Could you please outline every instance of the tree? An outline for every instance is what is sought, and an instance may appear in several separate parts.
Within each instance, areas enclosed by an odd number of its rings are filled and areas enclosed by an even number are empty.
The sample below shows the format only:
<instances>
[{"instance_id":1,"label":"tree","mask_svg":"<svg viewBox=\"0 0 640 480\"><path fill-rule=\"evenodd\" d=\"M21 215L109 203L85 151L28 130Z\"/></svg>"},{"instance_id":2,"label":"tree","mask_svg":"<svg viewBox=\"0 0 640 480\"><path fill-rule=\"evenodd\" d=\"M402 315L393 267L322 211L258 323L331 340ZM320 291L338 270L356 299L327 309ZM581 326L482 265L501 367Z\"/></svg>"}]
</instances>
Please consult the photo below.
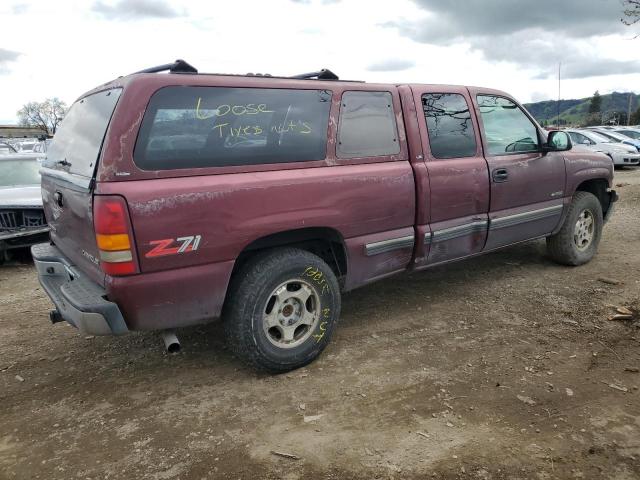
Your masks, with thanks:
<instances>
[{"instance_id":1,"label":"tree","mask_svg":"<svg viewBox=\"0 0 640 480\"><path fill-rule=\"evenodd\" d=\"M601 122L602 98L597 89L591 98L585 122L585 126L590 126L599 125Z\"/></svg>"},{"instance_id":2,"label":"tree","mask_svg":"<svg viewBox=\"0 0 640 480\"><path fill-rule=\"evenodd\" d=\"M623 0L623 4L624 8L623 13L624 16L621 20L624 24L629 26L638 23L640 20L640 0Z\"/></svg>"},{"instance_id":3,"label":"tree","mask_svg":"<svg viewBox=\"0 0 640 480\"><path fill-rule=\"evenodd\" d=\"M589 109L589 113L591 114L596 113L600 113L601 111L602 103L602 99L600 95L598 90L596 90L593 95L590 102Z\"/></svg>"},{"instance_id":4,"label":"tree","mask_svg":"<svg viewBox=\"0 0 640 480\"><path fill-rule=\"evenodd\" d=\"M52 98L48 98L43 102L30 102L24 105L17 113L20 124L26 126L38 127L48 135L54 135L67 110L66 104L56 97Z\"/></svg>"},{"instance_id":5,"label":"tree","mask_svg":"<svg viewBox=\"0 0 640 480\"><path fill-rule=\"evenodd\" d=\"M630 124L632 125L636 125L640 124L640 107L638 107L638 109L633 113L632 114L630 118Z\"/></svg>"}]
</instances>

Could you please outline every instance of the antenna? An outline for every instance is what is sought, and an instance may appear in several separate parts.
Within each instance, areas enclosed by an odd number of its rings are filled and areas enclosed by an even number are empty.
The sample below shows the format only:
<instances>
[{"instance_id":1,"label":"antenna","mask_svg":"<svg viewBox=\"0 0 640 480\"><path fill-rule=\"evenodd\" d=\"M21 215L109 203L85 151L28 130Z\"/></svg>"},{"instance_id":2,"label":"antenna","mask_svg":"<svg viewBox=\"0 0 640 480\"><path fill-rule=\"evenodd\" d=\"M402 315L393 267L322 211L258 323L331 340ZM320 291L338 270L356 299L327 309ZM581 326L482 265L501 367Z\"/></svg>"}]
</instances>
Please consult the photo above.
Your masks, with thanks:
<instances>
[{"instance_id":1,"label":"antenna","mask_svg":"<svg viewBox=\"0 0 640 480\"><path fill-rule=\"evenodd\" d=\"M559 62L558 67L558 92L557 113L557 128L559 128L560 124L560 113L561 83L561 62Z\"/></svg>"}]
</instances>

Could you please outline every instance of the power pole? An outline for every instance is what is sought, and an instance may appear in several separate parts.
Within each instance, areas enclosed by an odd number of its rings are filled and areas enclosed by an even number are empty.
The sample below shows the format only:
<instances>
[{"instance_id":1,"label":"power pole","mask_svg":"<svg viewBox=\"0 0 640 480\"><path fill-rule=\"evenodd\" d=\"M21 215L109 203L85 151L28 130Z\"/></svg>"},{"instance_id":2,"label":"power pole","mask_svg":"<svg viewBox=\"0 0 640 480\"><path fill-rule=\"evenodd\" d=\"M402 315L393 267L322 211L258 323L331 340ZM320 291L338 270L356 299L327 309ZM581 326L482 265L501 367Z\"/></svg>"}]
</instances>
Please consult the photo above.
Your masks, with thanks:
<instances>
[{"instance_id":1,"label":"power pole","mask_svg":"<svg viewBox=\"0 0 640 480\"><path fill-rule=\"evenodd\" d=\"M631 125L630 124L631 107L632 93L633 92L629 92L628 100L627 119L627 126Z\"/></svg>"},{"instance_id":2,"label":"power pole","mask_svg":"<svg viewBox=\"0 0 640 480\"><path fill-rule=\"evenodd\" d=\"M557 114L557 128L559 128L560 124L560 108L561 88L561 62L559 62L558 69L558 93Z\"/></svg>"}]
</instances>

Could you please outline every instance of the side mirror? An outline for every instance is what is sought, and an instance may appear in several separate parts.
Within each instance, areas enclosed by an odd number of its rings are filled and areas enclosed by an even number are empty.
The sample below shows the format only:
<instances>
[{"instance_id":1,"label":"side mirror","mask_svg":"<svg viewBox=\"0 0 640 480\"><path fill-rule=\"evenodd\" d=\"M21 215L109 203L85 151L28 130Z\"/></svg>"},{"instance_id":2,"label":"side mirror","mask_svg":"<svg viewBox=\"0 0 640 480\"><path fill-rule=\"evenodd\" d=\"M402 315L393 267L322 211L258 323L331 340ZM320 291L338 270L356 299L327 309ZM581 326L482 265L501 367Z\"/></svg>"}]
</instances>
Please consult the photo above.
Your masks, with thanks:
<instances>
[{"instance_id":1,"label":"side mirror","mask_svg":"<svg viewBox=\"0 0 640 480\"><path fill-rule=\"evenodd\" d=\"M548 135L546 145L542 148L546 151L566 151L571 150L572 146L571 140L569 136L566 132L562 131L551 131Z\"/></svg>"}]
</instances>

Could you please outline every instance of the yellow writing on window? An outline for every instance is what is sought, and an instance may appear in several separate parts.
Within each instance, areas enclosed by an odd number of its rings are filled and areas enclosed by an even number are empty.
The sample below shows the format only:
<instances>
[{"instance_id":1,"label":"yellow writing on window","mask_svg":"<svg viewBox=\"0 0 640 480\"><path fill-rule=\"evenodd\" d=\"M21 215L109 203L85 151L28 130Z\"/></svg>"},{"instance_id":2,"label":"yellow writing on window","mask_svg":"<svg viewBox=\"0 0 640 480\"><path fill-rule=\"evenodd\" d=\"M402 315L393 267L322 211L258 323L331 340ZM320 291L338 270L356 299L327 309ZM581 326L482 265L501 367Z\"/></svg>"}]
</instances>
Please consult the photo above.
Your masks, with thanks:
<instances>
[{"instance_id":1,"label":"yellow writing on window","mask_svg":"<svg viewBox=\"0 0 640 480\"><path fill-rule=\"evenodd\" d=\"M219 138L227 137L252 136L262 135L268 127L264 127L259 125L247 124L234 125L229 122L215 124L212 129L218 133ZM269 130L274 133L281 134L301 134L303 135L311 133L312 129L308 123L303 121L291 121L286 124L282 124L271 126Z\"/></svg>"},{"instance_id":2,"label":"yellow writing on window","mask_svg":"<svg viewBox=\"0 0 640 480\"><path fill-rule=\"evenodd\" d=\"M230 114L235 116L250 115L257 115L263 113L273 113L274 111L268 109L267 104L257 104L251 103L243 105L234 105L226 104L218 105L217 107L208 109L202 109L202 97L198 97L196 104L195 115L197 119L204 120L214 117L222 117ZM204 113L206 111L213 111L214 113L210 114Z\"/></svg>"},{"instance_id":3,"label":"yellow writing on window","mask_svg":"<svg viewBox=\"0 0 640 480\"><path fill-rule=\"evenodd\" d=\"M218 132L219 138L223 138L227 136L235 137L246 136L252 136L261 135L264 131L262 127L258 125L244 125L235 127L230 125L229 123L222 123L214 125L213 130Z\"/></svg>"},{"instance_id":4,"label":"yellow writing on window","mask_svg":"<svg viewBox=\"0 0 640 480\"><path fill-rule=\"evenodd\" d=\"M312 130L308 122L300 120L295 121L291 120L288 122L282 123L278 125L271 126L271 131L279 134L292 132L291 133L309 134Z\"/></svg>"}]
</instances>

